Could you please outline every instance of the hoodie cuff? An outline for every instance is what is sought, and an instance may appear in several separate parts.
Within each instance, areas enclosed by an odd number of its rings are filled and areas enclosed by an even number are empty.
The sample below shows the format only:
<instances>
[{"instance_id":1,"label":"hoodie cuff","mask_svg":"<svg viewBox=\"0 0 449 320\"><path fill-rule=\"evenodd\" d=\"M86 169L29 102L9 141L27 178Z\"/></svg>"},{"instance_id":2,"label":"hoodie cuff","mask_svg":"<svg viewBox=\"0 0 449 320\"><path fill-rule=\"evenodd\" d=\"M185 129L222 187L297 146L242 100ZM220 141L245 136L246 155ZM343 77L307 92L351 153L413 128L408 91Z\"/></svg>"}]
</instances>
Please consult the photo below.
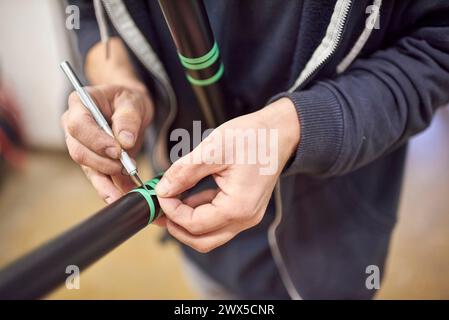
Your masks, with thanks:
<instances>
[{"instance_id":1,"label":"hoodie cuff","mask_svg":"<svg viewBox=\"0 0 449 320\"><path fill-rule=\"evenodd\" d=\"M337 98L325 85L317 84L309 90L289 93L289 92L281 93L270 99L270 103L284 97L288 98L294 103L300 123L300 142L296 151L292 158L283 171L284 175L301 173L306 174L324 176L328 175L330 169L336 162L342 147L344 127L343 116L340 104Z\"/></svg>"}]
</instances>

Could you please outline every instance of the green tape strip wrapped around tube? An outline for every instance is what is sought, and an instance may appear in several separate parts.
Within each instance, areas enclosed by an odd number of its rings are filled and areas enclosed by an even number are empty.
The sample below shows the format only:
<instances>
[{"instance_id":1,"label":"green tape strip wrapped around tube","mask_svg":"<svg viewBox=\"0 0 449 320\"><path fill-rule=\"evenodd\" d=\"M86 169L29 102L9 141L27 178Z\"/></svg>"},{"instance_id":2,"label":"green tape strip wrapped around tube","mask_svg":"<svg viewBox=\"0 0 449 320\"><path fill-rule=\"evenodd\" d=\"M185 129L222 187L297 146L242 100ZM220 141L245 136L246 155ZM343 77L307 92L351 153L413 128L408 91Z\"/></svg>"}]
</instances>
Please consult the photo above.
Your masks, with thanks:
<instances>
[{"instance_id":1,"label":"green tape strip wrapped around tube","mask_svg":"<svg viewBox=\"0 0 449 320\"><path fill-rule=\"evenodd\" d=\"M178 53L179 56L182 64L186 69L195 70L200 70L205 69L211 66L218 60L219 56L219 51L216 42L212 50L207 54L208 58L208 59L198 63L187 62L193 60L182 56L182 55Z\"/></svg>"},{"instance_id":2,"label":"green tape strip wrapped around tube","mask_svg":"<svg viewBox=\"0 0 449 320\"><path fill-rule=\"evenodd\" d=\"M219 63L219 49L218 45L215 41L214 44L209 52L204 55L200 57L193 58L189 58L184 56L178 52L181 63L186 69L191 70L203 70L208 68L218 61ZM192 85L199 86L207 86L212 84L218 81L222 76L224 72L224 67L222 63L220 63L219 67L214 75L206 79L197 79L193 77L187 73L186 76L188 80Z\"/></svg>"},{"instance_id":3,"label":"green tape strip wrapped around tube","mask_svg":"<svg viewBox=\"0 0 449 320\"><path fill-rule=\"evenodd\" d=\"M209 60L213 60L215 61L218 56L219 52L218 44L215 41L214 44L210 51L204 55L199 57L193 58L186 57L179 53L178 54L179 57L183 65L195 65L203 63Z\"/></svg>"},{"instance_id":4,"label":"green tape strip wrapped around tube","mask_svg":"<svg viewBox=\"0 0 449 320\"><path fill-rule=\"evenodd\" d=\"M141 187L132 190L129 192L133 192L138 193L143 196L146 201L148 204L150 210L148 224L150 224L157 218L158 218L161 212L159 205L156 206L157 201L156 192L155 193L155 188L157 184L160 180L163 174L159 174L159 175L152 179L144 183L147 188ZM156 207L160 209L156 212Z\"/></svg>"},{"instance_id":5,"label":"green tape strip wrapped around tube","mask_svg":"<svg viewBox=\"0 0 449 320\"><path fill-rule=\"evenodd\" d=\"M207 79L196 79L187 74L187 76L186 74L188 80L192 85L199 86L207 86L212 84L218 81L222 77L224 72L224 68L223 64L221 64L217 72L211 77Z\"/></svg>"}]
</instances>

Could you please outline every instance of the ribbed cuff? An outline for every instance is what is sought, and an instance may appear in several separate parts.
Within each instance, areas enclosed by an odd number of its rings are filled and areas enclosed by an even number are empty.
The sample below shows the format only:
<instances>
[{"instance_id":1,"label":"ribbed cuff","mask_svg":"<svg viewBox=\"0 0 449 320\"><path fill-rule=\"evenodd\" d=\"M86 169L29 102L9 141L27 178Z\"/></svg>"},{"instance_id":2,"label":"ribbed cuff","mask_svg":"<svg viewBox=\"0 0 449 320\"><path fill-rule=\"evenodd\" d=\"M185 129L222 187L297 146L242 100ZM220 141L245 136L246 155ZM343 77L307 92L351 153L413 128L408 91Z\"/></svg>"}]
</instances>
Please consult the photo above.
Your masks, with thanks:
<instances>
[{"instance_id":1,"label":"ribbed cuff","mask_svg":"<svg viewBox=\"0 0 449 320\"><path fill-rule=\"evenodd\" d=\"M270 99L270 102L285 97L289 98L295 105L298 115L300 123L300 142L295 154L284 170L283 174L290 174L301 173L324 176L329 174L329 170L335 163L342 147L343 137L343 116L340 104L335 95L324 85L317 84L308 90L304 91L289 93L287 92L279 94Z\"/></svg>"}]
</instances>

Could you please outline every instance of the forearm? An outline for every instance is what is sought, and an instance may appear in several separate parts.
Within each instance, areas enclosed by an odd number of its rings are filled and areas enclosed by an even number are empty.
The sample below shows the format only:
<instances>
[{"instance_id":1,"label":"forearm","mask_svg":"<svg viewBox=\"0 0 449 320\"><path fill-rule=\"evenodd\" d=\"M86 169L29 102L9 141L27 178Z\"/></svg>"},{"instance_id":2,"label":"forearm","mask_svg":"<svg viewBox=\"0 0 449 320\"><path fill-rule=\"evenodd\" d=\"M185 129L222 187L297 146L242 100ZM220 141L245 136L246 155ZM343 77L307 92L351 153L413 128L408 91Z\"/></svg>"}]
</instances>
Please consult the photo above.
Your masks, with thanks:
<instances>
[{"instance_id":1,"label":"forearm","mask_svg":"<svg viewBox=\"0 0 449 320\"><path fill-rule=\"evenodd\" d=\"M146 91L145 85L140 80L136 74L130 60L126 49L121 39L117 37L110 38L109 49L109 57L106 59L106 48L100 41L88 51L85 62L85 73L87 78L92 85L120 85L142 91Z\"/></svg>"},{"instance_id":2,"label":"forearm","mask_svg":"<svg viewBox=\"0 0 449 320\"><path fill-rule=\"evenodd\" d=\"M413 135L423 130L429 125L433 115L437 108L449 102L448 84L449 80L449 40L447 31L449 27L429 27L421 28L400 39L390 47L376 52L366 59L357 59L345 73L330 79L326 79L303 90L279 95L289 97L295 104L301 128L301 141L294 157L285 173L299 173L325 177L345 174L355 170L387 154L403 144Z\"/></svg>"}]
</instances>

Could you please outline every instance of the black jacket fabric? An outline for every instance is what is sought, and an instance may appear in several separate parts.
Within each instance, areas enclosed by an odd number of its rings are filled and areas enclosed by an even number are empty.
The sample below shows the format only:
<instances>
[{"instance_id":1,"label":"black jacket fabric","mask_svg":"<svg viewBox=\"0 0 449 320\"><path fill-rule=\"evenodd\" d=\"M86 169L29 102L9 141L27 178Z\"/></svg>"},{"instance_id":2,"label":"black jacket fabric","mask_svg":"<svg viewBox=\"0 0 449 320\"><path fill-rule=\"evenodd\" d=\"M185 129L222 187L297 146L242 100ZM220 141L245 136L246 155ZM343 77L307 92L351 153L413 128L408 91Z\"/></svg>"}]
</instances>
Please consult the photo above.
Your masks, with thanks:
<instances>
[{"instance_id":1,"label":"black jacket fabric","mask_svg":"<svg viewBox=\"0 0 449 320\"><path fill-rule=\"evenodd\" d=\"M274 1L262 0L252 1L214 0L204 1L225 67L225 81L236 103L228 107L237 114L244 114L263 107L269 101L286 95L295 103L301 127L301 140L296 153L286 168L280 182L282 217L276 232L276 249L269 241L267 232L275 214L275 199L271 201L264 219L260 225L239 235L227 244L207 254L200 254L184 247L186 254L232 293L241 298L370 298L376 293L365 286L367 266L375 265L383 272L391 234L395 224L408 137L427 128L437 108L449 102L449 0L383 0L378 21L379 29L374 29L357 57L343 73L337 73L337 66L351 50L366 26L367 8L374 3L368 0L352 1L338 46L331 56L299 87L291 92L287 92L305 67L328 30L337 0ZM192 130L192 121L201 119L201 115L156 1L126 1L126 6L135 23L156 52L167 72L178 99L178 113L171 127ZM85 55L91 46L100 40L90 1L74 1L81 9L81 28L78 32L80 50ZM143 66L131 51L138 73L157 94L157 89Z\"/></svg>"}]
</instances>

